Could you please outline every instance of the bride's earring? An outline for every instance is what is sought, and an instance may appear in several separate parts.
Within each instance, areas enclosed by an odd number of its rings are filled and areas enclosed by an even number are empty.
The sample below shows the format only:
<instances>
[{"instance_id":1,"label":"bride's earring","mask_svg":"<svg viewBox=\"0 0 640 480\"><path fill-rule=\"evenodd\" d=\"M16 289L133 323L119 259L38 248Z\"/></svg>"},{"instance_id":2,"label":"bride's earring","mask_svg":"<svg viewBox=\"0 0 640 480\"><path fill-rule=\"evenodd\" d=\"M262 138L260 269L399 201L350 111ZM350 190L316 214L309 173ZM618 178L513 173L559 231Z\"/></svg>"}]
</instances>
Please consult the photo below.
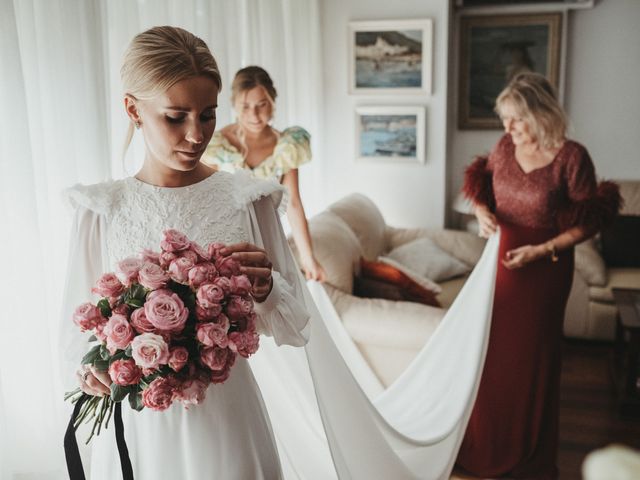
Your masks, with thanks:
<instances>
[{"instance_id":1,"label":"bride's earring","mask_svg":"<svg viewBox=\"0 0 640 480\"><path fill-rule=\"evenodd\" d=\"M134 123L136 129L140 129L141 125L141 122L138 120L137 119Z\"/></svg>"}]
</instances>

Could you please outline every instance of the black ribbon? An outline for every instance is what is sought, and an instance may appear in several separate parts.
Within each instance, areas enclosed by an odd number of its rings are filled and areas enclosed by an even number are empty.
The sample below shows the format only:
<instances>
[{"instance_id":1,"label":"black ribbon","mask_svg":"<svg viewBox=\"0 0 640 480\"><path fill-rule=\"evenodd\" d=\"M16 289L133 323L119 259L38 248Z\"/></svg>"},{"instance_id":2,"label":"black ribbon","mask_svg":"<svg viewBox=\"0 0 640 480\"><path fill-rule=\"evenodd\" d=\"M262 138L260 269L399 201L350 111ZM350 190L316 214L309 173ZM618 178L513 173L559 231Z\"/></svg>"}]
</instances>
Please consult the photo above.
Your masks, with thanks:
<instances>
[{"instance_id":1,"label":"black ribbon","mask_svg":"<svg viewBox=\"0 0 640 480\"><path fill-rule=\"evenodd\" d=\"M74 424L83 404L92 397L84 394L76 403L64 437L64 447L68 473L70 480L86 480L76 438L76 428ZM121 410L121 402L117 402L115 406L114 418L116 442L119 454L123 480L134 480L132 466L128 450L124 436L124 429Z\"/></svg>"}]
</instances>

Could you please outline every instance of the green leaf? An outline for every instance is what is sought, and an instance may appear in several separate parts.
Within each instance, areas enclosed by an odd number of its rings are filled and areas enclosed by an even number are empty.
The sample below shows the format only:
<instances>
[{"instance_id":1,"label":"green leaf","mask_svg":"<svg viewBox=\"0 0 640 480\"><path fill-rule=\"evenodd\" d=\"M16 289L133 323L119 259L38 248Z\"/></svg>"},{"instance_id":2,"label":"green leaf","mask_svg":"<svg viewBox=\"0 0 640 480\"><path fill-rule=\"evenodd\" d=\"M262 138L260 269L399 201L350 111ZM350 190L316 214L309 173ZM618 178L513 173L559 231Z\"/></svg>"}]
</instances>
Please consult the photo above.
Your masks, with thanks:
<instances>
[{"instance_id":1,"label":"green leaf","mask_svg":"<svg viewBox=\"0 0 640 480\"><path fill-rule=\"evenodd\" d=\"M111 392L111 400L115 402L120 402L131 392L131 388L127 386L121 386L114 383L110 386Z\"/></svg>"},{"instance_id":2,"label":"green leaf","mask_svg":"<svg viewBox=\"0 0 640 480\"><path fill-rule=\"evenodd\" d=\"M97 345L93 347L84 355L84 356L81 362L83 364L92 364L100 355L100 353L101 345Z\"/></svg>"},{"instance_id":3,"label":"green leaf","mask_svg":"<svg viewBox=\"0 0 640 480\"><path fill-rule=\"evenodd\" d=\"M132 409L139 411L143 410L144 406L142 402L142 397L141 393L135 392L131 392L128 397L129 403Z\"/></svg>"},{"instance_id":4,"label":"green leaf","mask_svg":"<svg viewBox=\"0 0 640 480\"><path fill-rule=\"evenodd\" d=\"M118 350L118 352L112 356L111 357L108 361L108 364L111 365L114 361L126 358L126 354L125 351L121 350Z\"/></svg>"},{"instance_id":5,"label":"green leaf","mask_svg":"<svg viewBox=\"0 0 640 480\"><path fill-rule=\"evenodd\" d=\"M96 359L93 363L94 368L98 371L103 372L104 372L108 371L109 365L110 365L108 360L106 360Z\"/></svg>"},{"instance_id":6,"label":"green leaf","mask_svg":"<svg viewBox=\"0 0 640 480\"><path fill-rule=\"evenodd\" d=\"M111 307L107 298L102 298L97 304L97 306L100 310L103 316L107 317L111 316L112 311Z\"/></svg>"},{"instance_id":7,"label":"green leaf","mask_svg":"<svg viewBox=\"0 0 640 480\"><path fill-rule=\"evenodd\" d=\"M105 344L102 344L100 347L100 356L103 360L107 360L109 359L111 355L107 348Z\"/></svg>"},{"instance_id":8,"label":"green leaf","mask_svg":"<svg viewBox=\"0 0 640 480\"><path fill-rule=\"evenodd\" d=\"M127 306L128 305L135 308L139 308L143 306L144 305L144 301L136 298L132 298L126 301Z\"/></svg>"},{"instance_id":9,"label":"green leaf","mask_svg":"<svg viewBox=\"0 0 640 480\"><path fill-rule=\"evenodd\" d=\"M97 337L95 335L91 335L88 340L88 342L92 342L97 341Z\"/></svg>"}]
</instances>

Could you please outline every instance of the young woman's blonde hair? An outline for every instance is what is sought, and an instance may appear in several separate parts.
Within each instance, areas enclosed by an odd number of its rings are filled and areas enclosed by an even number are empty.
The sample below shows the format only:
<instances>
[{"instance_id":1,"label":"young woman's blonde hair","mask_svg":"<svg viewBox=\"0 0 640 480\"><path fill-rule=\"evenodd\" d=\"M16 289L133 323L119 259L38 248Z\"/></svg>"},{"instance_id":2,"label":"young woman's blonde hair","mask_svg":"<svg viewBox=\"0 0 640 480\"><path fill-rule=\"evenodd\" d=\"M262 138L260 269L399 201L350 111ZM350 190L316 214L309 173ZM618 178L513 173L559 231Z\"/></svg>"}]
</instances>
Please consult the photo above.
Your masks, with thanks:
<instances>
[{"instance_id":1,"label":"young woman's blonde hair","mask_svg":"<svg viewBox=\"0 0 640 480\"><path fill-rule=\"evenodd\" d=\"M121 70L121 79L125 95L130 95L136 99L147 100L163 93L176 83L189 78L202 75L210 77L219 89L223 86L217 63L206 44L203 40L182 28L169 26L159 26L147 30L135 36L129 45L125 53ZM130 123L123 151L126 152L134 132L134 124Z\"/></svg>"},{"instance_id":2,"label":"young woman's blonde hair","mask_svg":"<svg viewBox=\"0 0 640 480\"><path fill-rule=\"evenodd\" d=\"M556 91L548 80L542 75L531 72L517 74L499 95L496 100L496 112L500 115L504 102L510 102L515 108L517 115L525 120L531 128L536 141L544 148L553 148L558 147L565 141L567 129L567 117L558 101Z\"/></svg>"},{"instance_id":3,"label":"young woman's blonde hair","mask_svg":"<svg viewBox=\"0 0 640 480\"><path fill-rule=\"evenodd\" d=\"M234 108L240 95L245 94L254 88L259 87L263 88L271 105L272 111L272 116L275 111L275 101L277 96L277 92L270 76L267 71L258 66L249 66L239 70L234 77L231 87L231 101ZM241 147L240 152L245 159L248 153L248 148L246 144L246 136L244 130L238 122L235 133ZM277 136L278 131L274 130Z\"/></svg>"}]
</instances>

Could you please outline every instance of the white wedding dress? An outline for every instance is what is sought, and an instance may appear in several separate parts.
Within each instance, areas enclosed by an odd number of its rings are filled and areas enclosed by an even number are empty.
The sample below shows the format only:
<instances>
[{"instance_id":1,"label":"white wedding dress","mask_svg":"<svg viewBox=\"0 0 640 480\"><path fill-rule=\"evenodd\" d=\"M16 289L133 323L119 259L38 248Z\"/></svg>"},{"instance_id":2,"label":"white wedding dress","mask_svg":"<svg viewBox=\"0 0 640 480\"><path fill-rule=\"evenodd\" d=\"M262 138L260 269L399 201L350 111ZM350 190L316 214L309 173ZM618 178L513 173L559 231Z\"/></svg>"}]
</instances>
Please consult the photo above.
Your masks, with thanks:
<instances>
[{"instance_id":1,"label":"white wedding dress","mask_svg":"<svg viewBox=\"0 0 640 480\"><path fill-rule=\"evenodd\" d=\"M413 362L395 383L385 391L348 335L321 285L310 283L307 289L289 251L274 205L280 204L283 189L275 182L253 180L245 171L230 175L221 171L201 183L181 189L160 189L132 179L72 189L70 196L78 211L67 288L67 316L63 334L70 362L62 368L72 373L87 346L69 319L72 308L86 300L91 285L101 272L113 268L113 262L146 247L157 247L163 228L179 228L201 244L216 240L228 243L247 240L265 247L274 265L274 290L260 309L262 328L271 337L261 337L260 350L247 362L237 362L231 379L220 387L209 387L206 403L186 411L178 405L165 412L133 412L123 406L125 433L137 479L247 479L278 478L282 473L286 480L448 480L478 388L489 332L497 259L498 235L494 235L467 282L429 340ZM121 478L113 434L108 431L93 440L92 479ZM309 334L304 350L280 344L302 345ZM274 455L273 436L277 444L279 460ZM270 416L263 410L261 392Z\"/></svg>"},{"instance_id":2,"label":"white wedding dress","mask_svg":"<svg viewBox=\"0 0 640 480\"><path fill-rule=\"evenodd\" d=\"M274 288L265 302L256 305L259 329L276 343L300 346L306 343L309 316L301 302L303 288L280 227L275 207L281 202L282 190L278 185L218 171L205 180L187 187L163 188L153 186L132 178L89 186L77 186L68 190L68 197L76 211L66 289L62 336L66 353L64 371L69 374L75 371L89 344L71 321L71 313L76 306L91 299L90 289L102 273L113 270L117 261L136 254L146 247L158 251L163 230L177 228L202 246L215 241L229 244L248 241L271 246L270 257L274 267ZM136 479L204 480L208 479L269 480L282 478L281 467L267 411L247 360L238 357L228 380L222 384L209 386L204 403L187 409L177 403L164 412L144 411L135 413L125 402L122 409L125 434ZM120 465L112 426L91 441L90 479L121 479ZM79 441L84 441L79 431Z\"/></svg>"}]
</instances>

